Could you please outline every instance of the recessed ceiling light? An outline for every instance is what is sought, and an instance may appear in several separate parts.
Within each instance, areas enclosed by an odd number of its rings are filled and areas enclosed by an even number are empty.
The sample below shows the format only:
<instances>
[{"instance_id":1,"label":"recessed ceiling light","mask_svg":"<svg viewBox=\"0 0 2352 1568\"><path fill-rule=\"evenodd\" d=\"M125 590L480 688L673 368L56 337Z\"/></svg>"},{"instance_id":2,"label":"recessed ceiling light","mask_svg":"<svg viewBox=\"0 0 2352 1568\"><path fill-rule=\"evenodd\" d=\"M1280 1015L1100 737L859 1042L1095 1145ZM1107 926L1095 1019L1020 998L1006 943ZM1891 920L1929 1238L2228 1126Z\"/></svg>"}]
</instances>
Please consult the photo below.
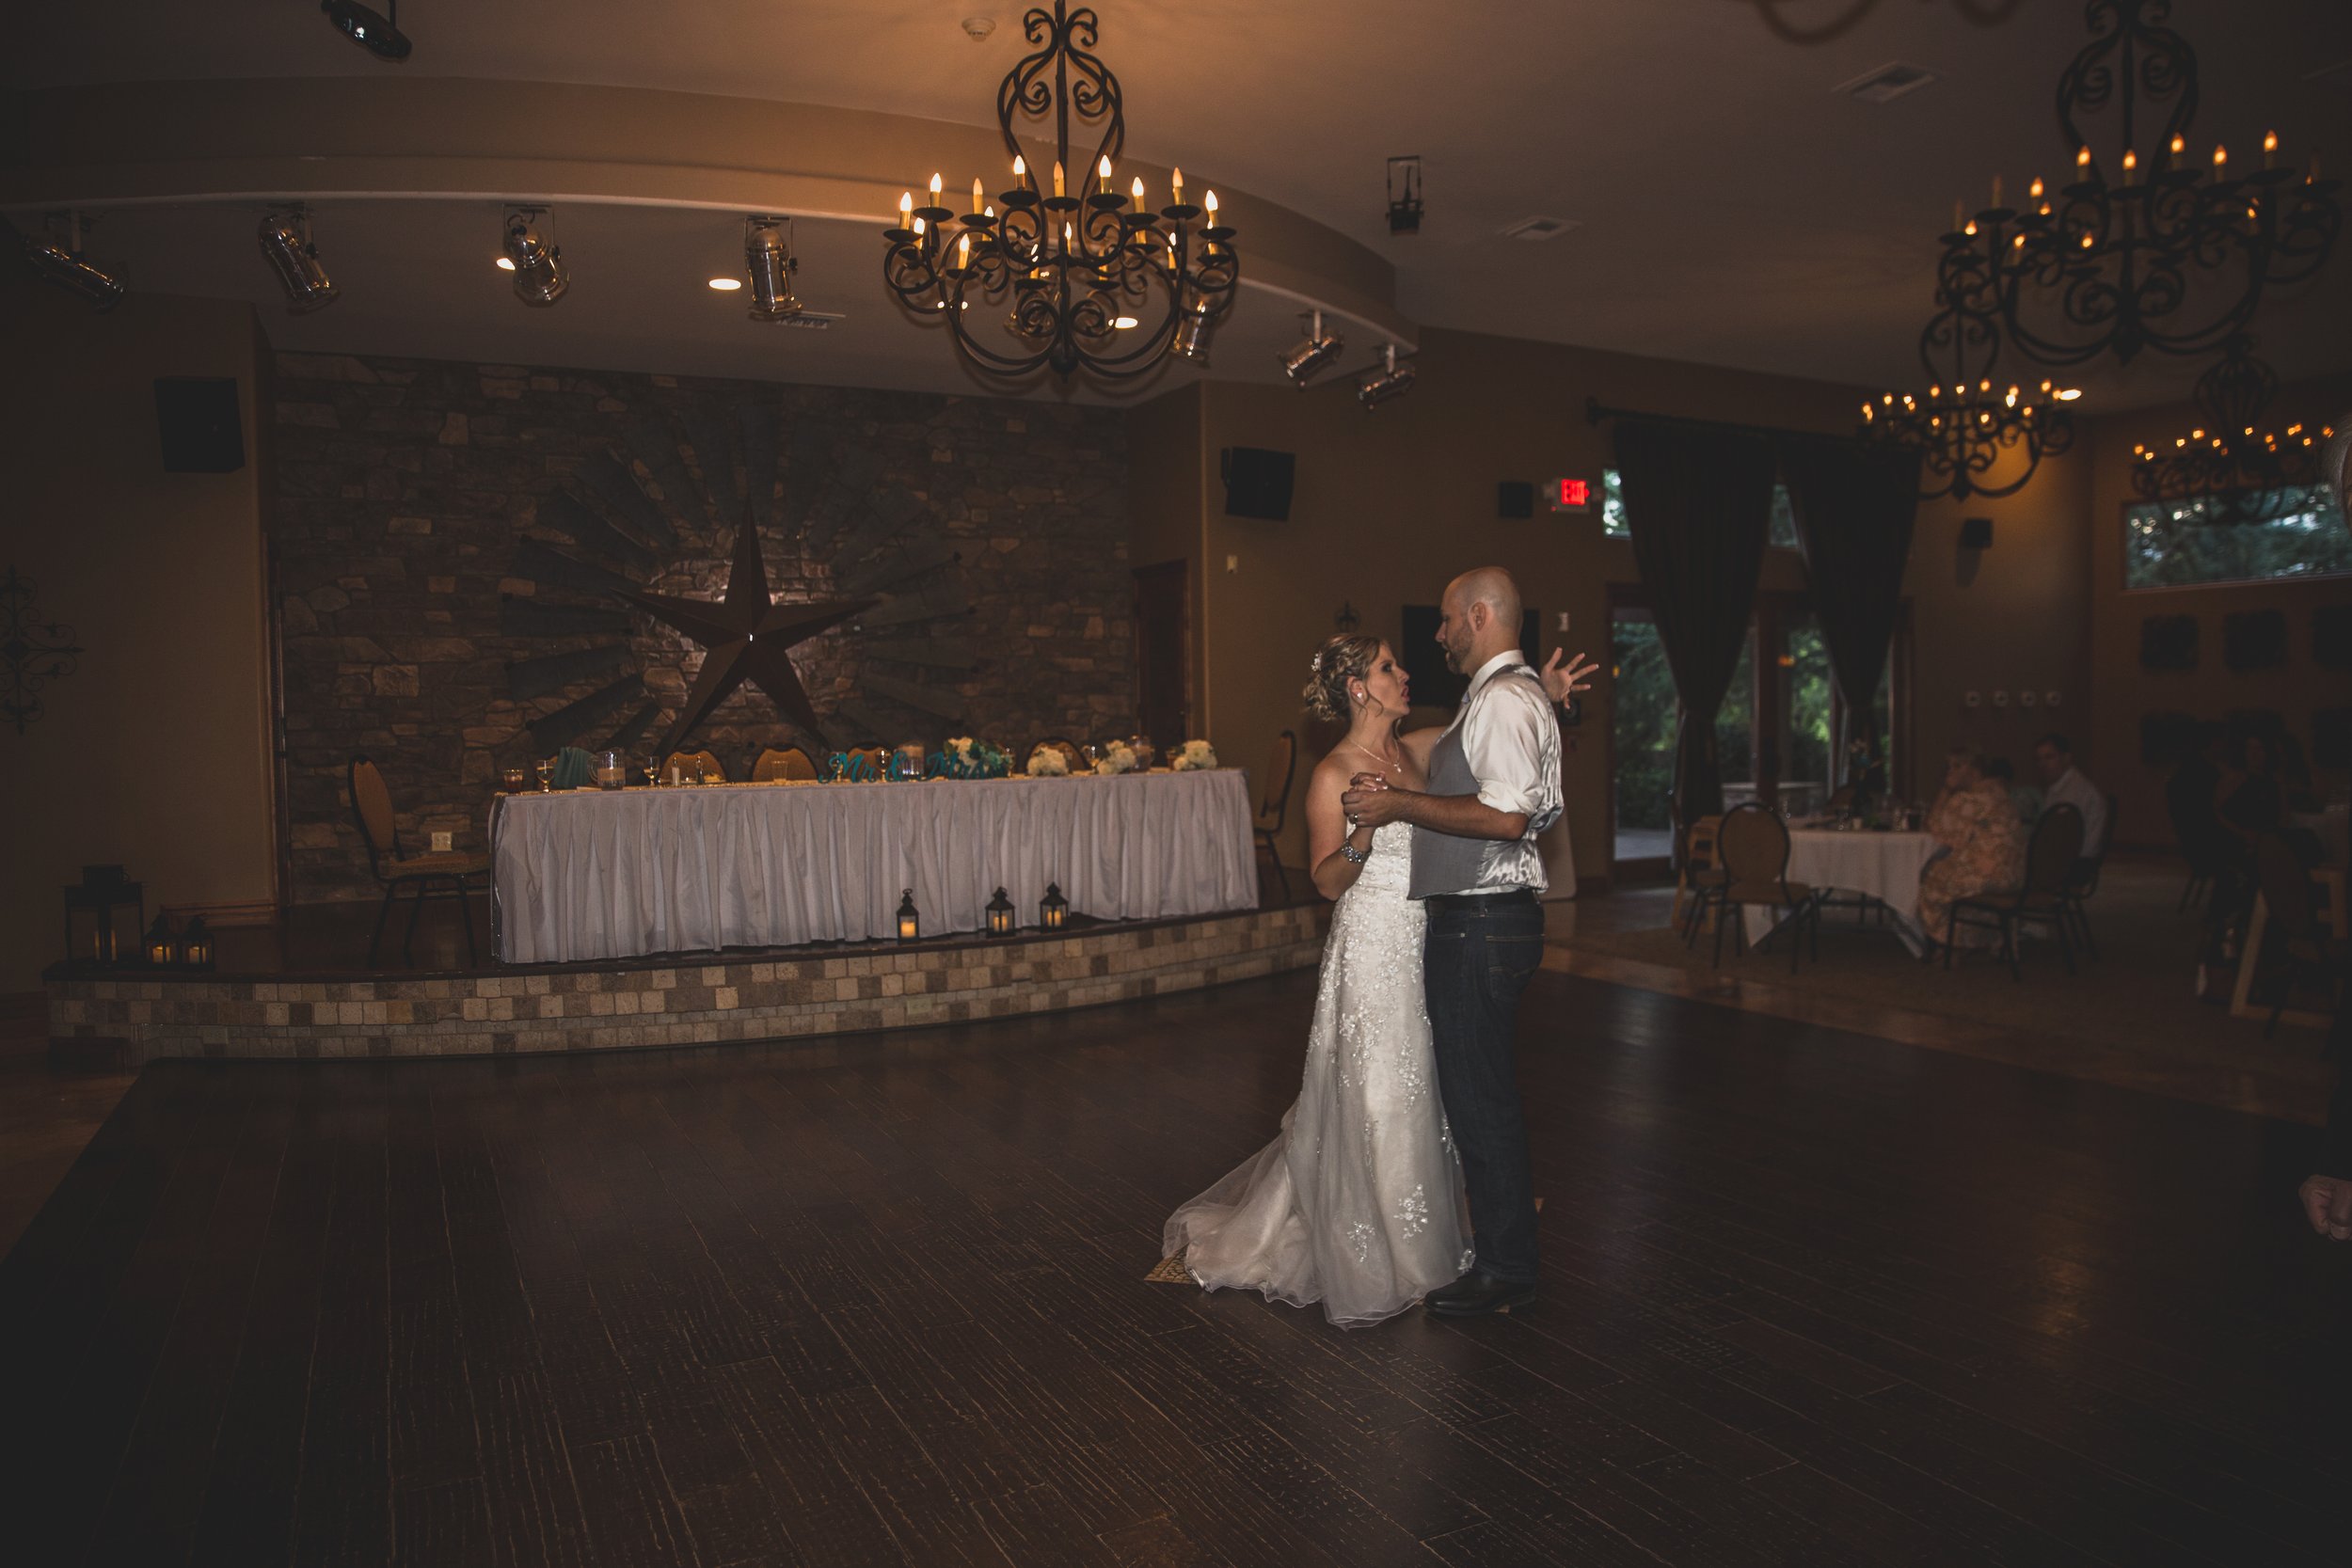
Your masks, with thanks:
<instances>
[{"instance_id":1,"label":"recessed ceiling light","mask_svg":"<svg viewBox=\"0 0 2352 1568\"><path fill-rule=\"evenodd\" d=\"M501 255L495 260L495 264L498 268L510 272L515 271L515 262L507 257Z\"/></svg>"},{"instance_id":2,"label":"recessed ceiling light","mask_svg":"<svg viewBox=\"0 0 2352 1568\"><path fill-rule=\"evenodd\" d=\"M1890 62L1836 87L1832 91L1875 104L1884 104L1936 81L1936 73L1918 67L1898 62Z\"/></svg>"},{"instance_id":3,"label":"recessed ceiling light","mask_svg":"<svg viewBox=\"0 0 2352 1568\"><path fill-rule=\"evenodd\" d=\"M1125 330L1134 328L1139 325L1138 318L1131 315L1122 315L1116 318L1112 324L1115 329Z\"/></svg>"},{"instance_id":4,"label":"recessed ceiling light","mask_svg":"<svg viewBox=\"0 0 2352 1568\"><path fill-rule=\"evenodd\" d=\"M707 281L707 285L712 291L730 292L741 289L744 285L742 279L732 277L711 277Z\"/></svg>"}]
</instances>

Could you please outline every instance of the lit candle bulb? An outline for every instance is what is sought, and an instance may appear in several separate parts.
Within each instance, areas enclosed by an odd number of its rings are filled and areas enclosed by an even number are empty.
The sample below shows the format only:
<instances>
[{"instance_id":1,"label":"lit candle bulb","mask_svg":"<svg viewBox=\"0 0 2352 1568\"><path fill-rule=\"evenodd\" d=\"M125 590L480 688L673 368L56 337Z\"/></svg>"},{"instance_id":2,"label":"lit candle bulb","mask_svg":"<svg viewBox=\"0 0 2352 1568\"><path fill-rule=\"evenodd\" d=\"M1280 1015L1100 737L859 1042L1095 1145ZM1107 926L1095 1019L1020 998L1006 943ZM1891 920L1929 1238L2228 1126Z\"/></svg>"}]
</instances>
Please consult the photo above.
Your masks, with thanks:
<instances>
[{"instance_id":1,"label":"lit candle bulb","mask_svg":"<svg viewBox=\"0 0 2352 1568\"><path fill-rule=\"evenodd\" d=\"M1212 188L1204 194L1204 206L1208 227L1215 227L1217 223L1218 201L1216 194Z\"/></svg>"},{"instance_id":2,"label":"lit candle bulb","mask_svg":"<svg viewBox=\"0 0 2352 1568\"><path fill-rule=\"evenodd\" d=\"M1133 179L1132 189L1132 199L1136 208L1140 212L1145 206L1145 189L1143 182L1139 176Z\"/></svg>"},{"instance_id":3,"label":"lit candle bulb","mask_svg":"<svg viewBox=\"0 0 2352 1568\"><path fill-rule=\"evenodd\" d=\"M940 207L943 189L943 181L941 175L935 171L930 182L930 205L934 208Z\"/></svg>"},{"instance_id":4,"label":"lit candle bulb","mask_svg":"<svg viewBox=\"0 0 2352 1568\"><path fill-rule=\"evenodd\" d=\"M1111 160L1105 155L1102 155L1098 163L1098 190L1103 194L1109 194L1113 176Z\"/></svg>"},{"instance_id":5,"label":"lit candle bulb","mask_svg":"<svg viewBox=\"0 0 2352 1568\"><path fill-rule=\"evenodd\" d=\"M970 236L968 232L959 235L958 253L958 266L961 268L969 266Z\"/></svg>"},{"instance_id":6,"label":"lit candle bulb","mask_svg":"<svg viewBox=\"0 0 2352 1568\"><path fill-rule=\"evenodd\" d=\"M984 198L982 181L977 176L973 182L972 194L972 207L967 211L977 212L981 210Z\"/></svg>"},{"instance_id":7,"label":"lit candle bulb","mask_svg":"<svg viewBox=\"0 0 2352 1568\"><path fill-rule=\"evenodd\" d=\"M1053 167L1053 194L1057 198L1065 196L1065 174L1063 166L1057 159Z\"/></svg>"},{"instance_id":8,"label":"lit candle bulb","mask_svg":"<svg viewBox=\"0 0 2352 1568\"><path fill-rule=\"evenodd\" d=\"M2136 151L2126 149L2122 156L2122 166L2124 183L2128 185L2133 183L2137 168Z\"/></svg>"},{"instance_id":9,"label":"lit candle bulb","mask_svg":"<svg viewBox=\"0 0 2352 1568\"><path fill-rule=\"evenodd\" d=\"M2083 177L2087 178L2091 168L2091 154L2087 143L2078 149L2076 163L2078 171Z\"/></svg>"},{"instance_id":10,"label":"lit candle bulb","mask_svg":"<svg viewBox=\"0 0 2352 1568\"><path fill-rule=\"evenodd\" d=\"M2185 144L2184 135L2176 133L2170 139L2169 146L2168 160L2168 168L2173 167L2184 151Z\"/></svg>"},{"instance_id":11,"label":"lit candle bulb","mask_svg":"<svg viewBox=\"0 0 2352 1568\"><path fill-rule=\"evenodd\" d=\"M913 205L912 192L902 192L898 207L900 217L900 227L904 228L909 227Z\"/></svg>"},{"instance_id":12,"label":"lit candle bulb","mask_svg":"<svg viewBox=\"0 0 2352 1568\"><path fill-rule=\"evenodd\" d=\"M2225 179L2227 174L2227 154L2225 146L2217 144L2213 156L2213 173L2217 181Z\"/></svg>"},{"instance_id":13,"label":"lit candle bulb","mask_svg":"<svg viewBox=\"0 0 2352 1568\"><path fill-rule=\"evenodd\" d=\"M1026 170L1025 159L1020 155L1016 154L1012 165L1016 189L1024 189L1026 185Z\"/></svg>"},{"instance_id":14,"label":"lit candle bulb","mask_svg":"<svg viewBox=\"0 0 2352 1568\"><path fill-rule=\"evenodd\" d=\"M912 220L912 232L918 237L926 231L926 220L919 216L914 216Z\"/></svg>"},{"instance_id":15,"label":"lit candle bulb","mask_svg":"<svg viewBox=\"0 0 2352 1568\"><path fill-rule=\"evenodd\" d=\"M2045 192L2044 181L2038 177L2033 180L2029 188L2029 198L2038 202L2043 198Z\"/></svg>"},{"instance_id":16,"label":"lit candle bulb","mask_svg":"<svg viewBox=\"0 0 2352 1568\"><path fill-rule=\"evenodd\" d=\"M2264 144L2264 166L2266 171L2275 166L2278 145L2277 134L2273 131L2265 134Z\"/></svg>"},{"instance_id":17,"label":"lit candle bulb","mask_svg":"<svg viewBox=\"0 0 2352 1568\"><path fill-rule=\"evenodd\" d=\"M1183 198L1184 182L1181 166L1172 168L1171 179L1171 203L1179 205L1183 204Z\"/></svg>"},{"instance_id":18,"label":"lit candle bulb","mask_svg":"<svg viewBox=\"0 0 2352 1568\"><path fill-rule=\"evenodd\" d=\"M993 203L987 203L982 206L982 215L987 218L993 219L994 215L993 212Z\"/></svg>"}]
</instances>

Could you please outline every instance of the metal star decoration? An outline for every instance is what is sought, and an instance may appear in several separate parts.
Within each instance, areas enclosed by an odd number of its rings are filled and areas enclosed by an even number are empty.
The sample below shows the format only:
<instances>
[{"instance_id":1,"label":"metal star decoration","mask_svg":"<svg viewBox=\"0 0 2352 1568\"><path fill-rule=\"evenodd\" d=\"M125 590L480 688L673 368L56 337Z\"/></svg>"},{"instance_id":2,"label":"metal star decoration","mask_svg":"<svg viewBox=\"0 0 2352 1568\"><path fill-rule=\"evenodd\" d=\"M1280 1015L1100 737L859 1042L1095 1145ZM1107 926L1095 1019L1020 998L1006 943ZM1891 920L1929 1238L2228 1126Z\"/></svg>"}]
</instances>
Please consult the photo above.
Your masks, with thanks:
<instances>
[{"instance_id":1,"label":"metal star decoration","mask_svg":"<svg viewBox=\"0 0 2352 1568\"><path fill-rule=\"evenodd\" d=\"M820 737L823 732L788 650L875 606L877 598L791 604L774 603L770 593L755 524L748 507L736 541L724 596L717 602L634 591L621 596L705 648L706 657L677 716L656 750L665 755L686 738L720 704L748 679L768 695L785 718Z\"/></svg>"}]
</instances>

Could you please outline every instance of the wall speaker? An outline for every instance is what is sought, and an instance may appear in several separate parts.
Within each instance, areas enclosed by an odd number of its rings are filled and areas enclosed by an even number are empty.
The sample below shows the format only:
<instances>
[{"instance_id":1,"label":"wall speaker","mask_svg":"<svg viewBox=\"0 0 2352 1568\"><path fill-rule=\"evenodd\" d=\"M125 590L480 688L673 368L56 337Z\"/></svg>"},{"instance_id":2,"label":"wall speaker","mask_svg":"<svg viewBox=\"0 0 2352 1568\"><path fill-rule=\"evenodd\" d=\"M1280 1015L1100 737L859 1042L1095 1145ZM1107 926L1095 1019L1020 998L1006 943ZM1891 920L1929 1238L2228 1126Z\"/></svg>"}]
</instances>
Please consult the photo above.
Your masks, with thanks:
<instances>
[{"instance_id":1,"label":"wall speaker","mask_svg":"<svg viewBox=\"0 0 2352 1568\"><path fill-rule=\"evenodd\" d=\"M1963 518L1959 541L1961 547L1979 550L1989 549L1993 543L1993 518L1979 516Z\"/></svg>"},{"instance_id":2,"label":"wall speaker","mask_svg":"<svg viewBox=\"0 0 2352 1568\"><path fill-rule=\"evenodd\" d=\"M1293 491L1295 455L1287 451L1236 447L1222 450L1221 471L1227 492L1225 512L1227 515L1279 521L1287 520Z\"/></svg>"},{"instance_id":3,"label":"wall speaker","mask_svg":"<svg viewBox=\"0 0 2352 1568\"><path fill-rule=\"evenodd\" d=\"M1498 483L1498 516L1503 518L1532 518L1534 515L1534 493L1535 487L1532 482L1515 481L1502 481Z\"/></svg>"},{"instance_id":4,"label":"wall speaker","mask_svg":"<svg viewBox=\"0 0 2352 1568\"><path fill-rule=\"evenodd\" d=\"M164 469L169 472L230 473L245 467L245 451L238 404L238 386L234 378L156 378L154 385L159 442Z\"/></svg>"}]
</instances>

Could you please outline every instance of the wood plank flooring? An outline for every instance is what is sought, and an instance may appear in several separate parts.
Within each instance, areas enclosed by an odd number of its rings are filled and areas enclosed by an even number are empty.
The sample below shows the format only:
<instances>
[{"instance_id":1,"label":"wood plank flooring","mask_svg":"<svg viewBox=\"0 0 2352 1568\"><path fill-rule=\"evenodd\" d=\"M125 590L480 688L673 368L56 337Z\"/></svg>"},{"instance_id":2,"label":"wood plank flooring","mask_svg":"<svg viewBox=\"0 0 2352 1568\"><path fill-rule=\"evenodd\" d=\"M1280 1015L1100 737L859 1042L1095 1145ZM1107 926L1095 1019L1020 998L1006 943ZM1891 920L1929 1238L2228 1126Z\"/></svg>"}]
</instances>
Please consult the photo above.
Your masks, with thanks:
<instances>
[{"instance_id":1,"label":"wood plank flooring","mask_svg":"<svg viewBox=\"0 0 2352 1568\"><path fill-rule=\"evenodd\" d=\"M2343 1560L2352 1255L2303 1231L2292 1199L2310 1130L1549 974L1529 992L1523 1056L1543 1209L1544 1299L1510 1318L1333 1331L1315 1313L1142 1281L1167 1212L1264 1142L1295 1089L1312 976L1056 1019L966 1028L856 1069L802 1069L785 1049L382 1064L160 1064L146 1070L0 1267L0 1404L10 1425L9 1560L29 1563L1114 1565L2316 1563Z\"/></svg>"}]
</instances>

